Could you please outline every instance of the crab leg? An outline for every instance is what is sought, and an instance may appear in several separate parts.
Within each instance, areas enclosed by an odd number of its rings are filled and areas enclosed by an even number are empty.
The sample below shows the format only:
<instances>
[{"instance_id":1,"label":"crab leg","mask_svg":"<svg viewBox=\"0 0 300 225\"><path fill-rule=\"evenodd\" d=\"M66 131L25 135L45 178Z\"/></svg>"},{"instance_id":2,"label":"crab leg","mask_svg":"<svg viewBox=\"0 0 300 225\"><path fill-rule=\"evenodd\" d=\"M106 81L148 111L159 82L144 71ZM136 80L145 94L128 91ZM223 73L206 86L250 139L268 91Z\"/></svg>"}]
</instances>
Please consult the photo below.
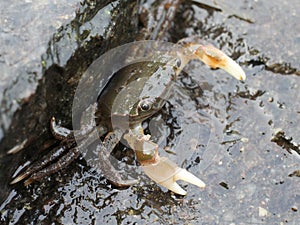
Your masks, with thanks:
<instances>
[{"instance_id":1,"label":"crab leg","mask_svg":"<svg viewBox=\"0 0 300 225\"><path fill-rule=\"evenodd\" d=\"M25 172L22 173L12 180L10 184L14 184L21 181L30 176L39 172L45 168L46 166L52 162L53 162L63 155L67 149L67 146L62 145L57 147L52 150L39 161L34 163L27 168ZM31 183L32 182L27 182L27 184ZM50 158L49 156L50 154Z\"/></svg>"},{"instance_id":2,"label":"crab leg","mask_svg":"<svg viewBox=\"0 0 300 225\"><path fill-rule=\"evenodd\" d=\"M114 186L119 187L127 187L132 185L138 182L138 180L133 179L131 180L127 179L123 179L120 174L114 167L111 163L109 159L110 157L110 149L114 149L120 139L116 133L111 132L106 135L106 136L103 143L102 144L97 146L97 147L99 154L99 161L100 161L98 165L102 172L105 176Z\"/></svg>"}]
</instances>

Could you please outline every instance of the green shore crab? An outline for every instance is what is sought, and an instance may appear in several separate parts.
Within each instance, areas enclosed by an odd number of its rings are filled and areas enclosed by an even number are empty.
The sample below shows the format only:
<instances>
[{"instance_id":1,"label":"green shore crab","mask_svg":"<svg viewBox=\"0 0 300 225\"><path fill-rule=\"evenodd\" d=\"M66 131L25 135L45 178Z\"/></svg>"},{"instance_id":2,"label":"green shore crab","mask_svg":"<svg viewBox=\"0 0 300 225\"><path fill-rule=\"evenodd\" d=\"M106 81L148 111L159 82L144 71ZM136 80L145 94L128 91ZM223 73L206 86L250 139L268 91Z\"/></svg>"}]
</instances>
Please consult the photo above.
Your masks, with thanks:
<instances>
[{"instance_id":1,"label":"green shore crab","mask_svg":"<svg viewBox=\"0 0 300 225\"><path fill-rule=\"evenodd\" d=\"M142 122L160 110L168 97L174 80L180 72L190 60L199 59L212 68L221 68L239 80L245 80L245 74L239 65L220 50L210 45L204 45L192 38L186 38L177 43L182 47L177 51L171 51L167 54L158 56L158 60L139 62L123 69L111 78L108 84L101 92L95 104L90 105L82 116L82 120L85 127L75 139L74 132L59 125L53 116L50 123L51 130L55 138L61 141L60 145L45 156L39 161L29 166L26 171L14 178L11 184L24 180L26 185L56 172L64 168L81 154L81 149L97 140L105 135L104 141L96 147L99 154L99 167L110 182L119 187L130 186L138 181L133 179L129 180L123 179L109 161L109 156L116 145L121 139L126 141L127 145L134 150L136 158L144 171L152 180L179 195L187 195L185 191L175 181L182 180L191 183L201 188L205 188L205 183L188 171L178 166L168 158L159 156L158 145L151 140L151 136L144 134Z\"/></svg>"}]
</instances>

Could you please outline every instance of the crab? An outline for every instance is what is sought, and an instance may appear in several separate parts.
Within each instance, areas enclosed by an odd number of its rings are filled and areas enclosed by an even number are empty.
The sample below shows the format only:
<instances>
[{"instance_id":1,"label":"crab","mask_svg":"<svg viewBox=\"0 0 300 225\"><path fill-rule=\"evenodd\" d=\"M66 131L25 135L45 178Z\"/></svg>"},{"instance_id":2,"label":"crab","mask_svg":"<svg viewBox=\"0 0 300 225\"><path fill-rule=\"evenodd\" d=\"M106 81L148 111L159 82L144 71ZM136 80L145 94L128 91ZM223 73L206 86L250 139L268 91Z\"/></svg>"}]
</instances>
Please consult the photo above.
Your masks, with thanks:
<instances>
[{"instance_id":1,"label":"crab","mask_svg":"<svg viewBox=\"0 0 300 225\"><path fill-rule=\"evenodd\" d=\"M176 181L182 180L195 185L203 189L206 183L185 169L180 167L166 157L159 157L159 146L151 140L151 135L145 134L141 123L156 113L163 107L170 93L172 86L178 75L189 61L193 59L199 59L211 68L221 68L240 81L246 79L245 73L239 65L219 49L209 44L202 44L190 38L186 38L177 43L181 46L180 50L171 51L167 54L159 54L156 61L146 61L133 64L123 69L113 76L106 87L101 92L96 103L89 105L82 118L85 123L85 127L75 139L74 131L59 125L54 117L51 118L50 127L55 138L61 141L60 145L54 149L37 162L32 164L23 172L12 180L11 185L24 180L26 185L37 181L66 167L81 154L81 149L104 137L103 141L99 142L96 148L99 155L99 167L110 182L119 187L126 187L139 182L134 179L123 179L119 172L109 161L110 154L120 140L124 141L135 152L136 158L146 175L158 184L180 195L187 195L186 191L180 187Z\"/></svg>"}]
</instances>

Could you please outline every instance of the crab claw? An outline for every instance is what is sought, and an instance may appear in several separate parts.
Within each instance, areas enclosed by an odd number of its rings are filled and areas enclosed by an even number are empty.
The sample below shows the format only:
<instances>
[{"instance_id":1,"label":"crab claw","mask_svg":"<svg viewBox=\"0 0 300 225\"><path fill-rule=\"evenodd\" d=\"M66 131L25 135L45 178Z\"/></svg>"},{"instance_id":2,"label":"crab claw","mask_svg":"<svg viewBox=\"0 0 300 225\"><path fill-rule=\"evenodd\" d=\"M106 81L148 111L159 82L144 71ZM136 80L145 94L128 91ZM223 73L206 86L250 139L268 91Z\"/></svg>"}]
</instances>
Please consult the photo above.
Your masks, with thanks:
<instances>
[{"instance_id":1,"label":"crab claw","mask_svg":"<svg viewBox=\"0 0 300 225\"><path fill-rule=\"evenodd\" d=\"M234 77L239 80L245 80L246 78L245 72L243 70L237 63L223 52L217 48L210 44L205 41L201 40L198 36L191 36L193 37L188 37L181 40L179 43L180 44L188 49L192 54L192 55L187 54L189 55L187 63L190 59L196 59L200 60L212 68L220 68L224 70Z\"/></svg>"},{"instance_id":2,"label":"crab claw","mask_svg":"<svg viewBox=\"0 0 300 225\"><path fill-rule=\"evenodd\" d=\"M180 187L176 182L178 180L182 180L195 185L201 188L205 188L205 183L198 178L194 175L186 170L177 166L174 162L165 157L158 157L156 163L152 164L144 165L142 165L142 167L147 176L148 176L154 181L162 186L163 186L177 194L181 195L185 195L188 193Z\"/></svg>"},{"instance_id":3,"label":"crab claw","mask_svg":"<svg viewBox=\"0 0 300 225\"><path fill-rule=\"evenodd\" d=\"M180 187L176 182L178 180L182 180L195 185L201 188L205 188L205 183L191 173L184 169L179 167L172 161L165 157L160 157L158 154L158 145L150 140L150 135L137 135L132 132L136 130L132 130L125 134L124 138L132 149L134 149L138 160L140 163L142 168L147 176L154 181L177 194L181 195L185 195L188 193Z\"/></svg>"},{"instance_id":4,"label":"crab claw","mask_svg":"<svg viewBox=\"0 0 300 225\"><path fill-rule=\"evenodd\" d=\"M220 68L224 70L234 77L239 80L245 80L246 78L245 72L243 70L237 63L223 52L220 50L211 45L199 45L199 47L195 50L194 54L202 61L206 64L212 68Z\"/></svg>"}]
</instances>

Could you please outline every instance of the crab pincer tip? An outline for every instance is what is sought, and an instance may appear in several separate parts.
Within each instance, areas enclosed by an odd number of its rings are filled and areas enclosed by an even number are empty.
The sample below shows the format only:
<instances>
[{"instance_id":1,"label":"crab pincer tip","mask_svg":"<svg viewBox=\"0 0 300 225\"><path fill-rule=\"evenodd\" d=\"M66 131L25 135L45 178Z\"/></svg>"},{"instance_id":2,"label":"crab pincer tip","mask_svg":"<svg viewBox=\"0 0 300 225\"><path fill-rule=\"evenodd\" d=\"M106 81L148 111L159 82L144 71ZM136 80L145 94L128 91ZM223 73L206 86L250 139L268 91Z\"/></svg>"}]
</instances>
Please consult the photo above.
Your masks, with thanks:
<instances>
[{"instance_id":1,"label":"crab pincer tip","mask_svg":"<svg viewBox=\"0 0 300 225\"><path fill-rule=\"evenodd\" d=\"M244 71L240 66L239 64L238 64L233 60L229 57L227 55L227 60L225 64L225 65L219 67L221 68L237 79L241 81L245 81L246 79L246 75Z\"/></svg>"},{"instance_id":2,"label":"crab pincer tip","mask_svg":"<svg viewBox=\"0 0 300 225\"><path fill-rule=\"evenodd\" d=\"M204 182L194 175L186 170L181 168L178 168L179 171L175 174L173 178L175 181L180 180L182 180L188 183L194 184L195 185L201 188L205 188L205 186L206 186Z\"/></svg>"}]
</instances>

